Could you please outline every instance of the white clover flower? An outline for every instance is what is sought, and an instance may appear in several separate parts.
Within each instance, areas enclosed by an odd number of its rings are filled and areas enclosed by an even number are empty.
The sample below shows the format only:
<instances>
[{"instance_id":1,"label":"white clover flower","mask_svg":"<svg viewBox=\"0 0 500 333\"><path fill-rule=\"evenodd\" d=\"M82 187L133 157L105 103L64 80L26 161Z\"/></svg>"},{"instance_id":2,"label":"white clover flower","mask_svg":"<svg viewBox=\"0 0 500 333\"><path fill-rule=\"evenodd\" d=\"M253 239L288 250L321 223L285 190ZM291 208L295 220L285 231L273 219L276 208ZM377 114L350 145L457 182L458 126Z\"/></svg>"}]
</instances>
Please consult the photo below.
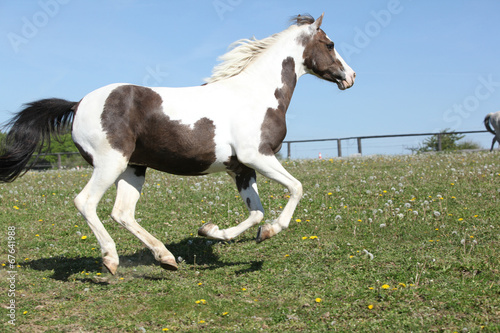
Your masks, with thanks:
<instances>
[{"instance_id":1,"label":"white clover flower","mask_svg":"<svg viewBox=\"0 0 500 333\"><path fill-rule=\"evenodd\" d=\"M383 222L381 225L380 223L380 228L385 228L386 226L385 222L384 224Z\"/></svg>"},{"instance_id":2,"label":"white clover flower","mask_svg":"<svg viewBox=\"0 0 500 333\"><path fill-rule=\"evenodd\" d=\"M441 215L440 212L436 211L433 212L433 213L435 217L439 217Z\"/></svg>"}]
</instances>

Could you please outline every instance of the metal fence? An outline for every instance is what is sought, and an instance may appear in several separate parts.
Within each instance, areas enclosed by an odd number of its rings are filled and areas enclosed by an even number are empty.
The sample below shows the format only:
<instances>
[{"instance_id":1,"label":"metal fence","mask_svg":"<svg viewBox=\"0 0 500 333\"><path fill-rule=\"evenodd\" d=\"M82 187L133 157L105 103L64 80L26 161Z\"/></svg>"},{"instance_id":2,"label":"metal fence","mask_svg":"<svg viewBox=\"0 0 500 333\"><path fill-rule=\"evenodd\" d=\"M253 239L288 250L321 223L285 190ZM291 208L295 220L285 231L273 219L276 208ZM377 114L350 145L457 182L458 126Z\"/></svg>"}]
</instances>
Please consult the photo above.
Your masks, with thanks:
<instances>
[{"instance_id":1,"label":"metal fence","mask_svg":"<svg viewBox=\"0 0 500 333\"><path fill-rule=\"evenodd\" d=\"M318 142L336 141L336 148L338 157L342 157L342 142L350 140L356 140L357 148L357 154L362 155L363 153L363 147L362 145L363 141L373 139L393 138L412 137L433 136L437 136L437 140L438 146L437 150L440 151L442 150L442 138L444 135L459 134L465 134L488 133L486 130L478 130L474 131L449 132L431 133L426 133L404 134L383 135L363 136L353 137L335 138L319 139L297 140L287 140L283 142L287 147L287 158L290 159L292 158L292 144L296 144Z\"/></svg>"},{"instance_id":2,"label":"metal fence","mask_svg":"<svg viewBox=\"0 0 500 333\"><path fill-rule=\"evenodd\" d=\"M485 130L478 130L474 131L449 132L439 133L426 133L404 134L381 135L336 138L316 139L300 140L288 140L283 142L287 148L287 158L292 159L292 145L296 145L305 143L326 142L336 142L336 149L338 158L343 156L343 142L354 140L357 154L362 156L363 152L363 141L375 139L389 139L409 137L437 136L437 150L442 151L442 138L444 135L459 134L467 134L490 133ZM67 152L63 153L41 154L37 156L38 162L32 167L35 169L41 169L56 168L61 169L65 167L71 167L75 165L86 165L83 159L69 163L64 162L63 156L79 155L79 152ZM43 158L47 156L57 156L56 162L48 162Z\"/></svg>"}]
</instances>

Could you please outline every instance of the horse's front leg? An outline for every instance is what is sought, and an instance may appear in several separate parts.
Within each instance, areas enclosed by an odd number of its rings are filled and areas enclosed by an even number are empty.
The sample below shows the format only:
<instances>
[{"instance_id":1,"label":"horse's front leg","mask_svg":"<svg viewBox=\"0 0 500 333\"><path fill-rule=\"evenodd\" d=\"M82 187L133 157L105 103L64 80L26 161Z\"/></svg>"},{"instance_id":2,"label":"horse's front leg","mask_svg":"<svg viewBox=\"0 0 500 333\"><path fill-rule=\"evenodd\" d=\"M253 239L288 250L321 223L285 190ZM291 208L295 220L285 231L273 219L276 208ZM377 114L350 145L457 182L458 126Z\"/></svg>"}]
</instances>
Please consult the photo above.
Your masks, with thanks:
<instances>
[{"instance_id":1,"label":"horse's front leg","mask_svg":"<svg viewBox=\"0 0 500 333\"><path fill-rule=\"evenodd\" d=\"M257 155L252 161L245 163L251 167L256 169L259 173L272 180L276 181L284 186L289 190L290 198L288 202L279 217L271 224L266 224L260 227L257 234L256 241L261 242L275 235L284 229L288 228L290 221L297 206L302 196L303 191L301 183L291 175L286 170L276 158L275 156Z\"/></svg>"},{"instance_id":2,"label":"horse's front leg","mask_svg":"<svg viewBox=\"0 0 500 333\"><path fill-rule=\"evenodd\" d=\"M249 217L238 225L227 229L219 230L218 226L212 223L208 223L202 226L198 231L198 235L220 240L230 240L236 237L251 227L261 222L264 215L264 211L258 194L255 171L239 163L238 167L234 167L233 170L227 172L234 180L237 186L238 190L250 213Z\"/></svg>"}]
</instances>

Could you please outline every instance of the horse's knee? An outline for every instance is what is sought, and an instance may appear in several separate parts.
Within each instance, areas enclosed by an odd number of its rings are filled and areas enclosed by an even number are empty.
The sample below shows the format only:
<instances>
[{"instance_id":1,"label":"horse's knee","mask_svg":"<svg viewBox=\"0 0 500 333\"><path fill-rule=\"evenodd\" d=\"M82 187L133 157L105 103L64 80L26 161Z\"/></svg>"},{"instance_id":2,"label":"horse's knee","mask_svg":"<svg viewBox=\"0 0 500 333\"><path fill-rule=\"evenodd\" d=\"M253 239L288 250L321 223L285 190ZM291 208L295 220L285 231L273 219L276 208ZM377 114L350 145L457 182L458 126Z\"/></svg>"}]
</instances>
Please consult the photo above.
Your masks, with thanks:
<instances>
[{"instance_id":1,"label":"horse's knee","mask_svg":"<svg viewBox=\"0 0 500 333\"><path fill-rule=\"evenodd\" d=\"M302 197L303 193L303 187L300 181L296 180L290 187L289 190L292 196L297 197L295 198L299 199Z\"/></svg>"}]
</instances>

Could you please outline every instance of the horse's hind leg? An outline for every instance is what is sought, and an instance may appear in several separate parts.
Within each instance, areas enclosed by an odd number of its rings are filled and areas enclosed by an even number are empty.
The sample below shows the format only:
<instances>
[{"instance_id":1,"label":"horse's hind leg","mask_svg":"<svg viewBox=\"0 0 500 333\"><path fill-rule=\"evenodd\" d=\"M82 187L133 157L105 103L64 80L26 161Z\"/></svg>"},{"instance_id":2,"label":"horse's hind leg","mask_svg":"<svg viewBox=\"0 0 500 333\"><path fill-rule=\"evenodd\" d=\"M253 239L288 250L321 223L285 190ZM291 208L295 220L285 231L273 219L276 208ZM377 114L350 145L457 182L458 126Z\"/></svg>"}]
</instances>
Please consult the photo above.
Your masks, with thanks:
<instances>
[{"instance_id":1,"label":"horse's hind leg","mask_svg":"<svg viewBox=\"0 0 500 333\"><path fill-rule=\"evenodd\" d=\"M97 214L96 209L99 202L105 192L113 183L126 167L126 162L120 158L124 156L109 156L106 163L100 163L95 167L92 175L89 181L82 191L77 196L74 201L77 208L86 220L93 233L94 233L101 248L103 264L113 275L116 272L119 262L118 256L115 243L104 227Z\"/></svg>"},{"instance_id":2,"label":"horse's hind leg","mask_svg":"<svg viewBox=\"0 0 500 333\"><path fill-rule=\"evenodd\" d=\"M264 215L264 211L258 193L256 181L256 175L255 171L239 163L238 168L238 174L232 171L228 171L236 183L238 190L250 213L249 217L238 225L227 229L219 230L219 227L212 223L208 223L202 226L198 231L199 235L221 240L230 240L236 237L251 227L261 222Z\"/></svg>"},{"instance_id":3,"label":"horse's hind leg","mask_svg":"<svg viewBox=\"0 0 500 333\"><path fill-rule=\"evenodd\" d=\"M123 226L133 234L149 248L164 269L173 270L177 270L177 265L174 256L166 248L163 243L158 240L138 224L135 219L135 206L140 197L141 190L145 180L145 175L146 167L140 166L129 166L120 176L116 181L117 193L115 204L111 215L114 220Z\"/></svg>"}]
</instances>

